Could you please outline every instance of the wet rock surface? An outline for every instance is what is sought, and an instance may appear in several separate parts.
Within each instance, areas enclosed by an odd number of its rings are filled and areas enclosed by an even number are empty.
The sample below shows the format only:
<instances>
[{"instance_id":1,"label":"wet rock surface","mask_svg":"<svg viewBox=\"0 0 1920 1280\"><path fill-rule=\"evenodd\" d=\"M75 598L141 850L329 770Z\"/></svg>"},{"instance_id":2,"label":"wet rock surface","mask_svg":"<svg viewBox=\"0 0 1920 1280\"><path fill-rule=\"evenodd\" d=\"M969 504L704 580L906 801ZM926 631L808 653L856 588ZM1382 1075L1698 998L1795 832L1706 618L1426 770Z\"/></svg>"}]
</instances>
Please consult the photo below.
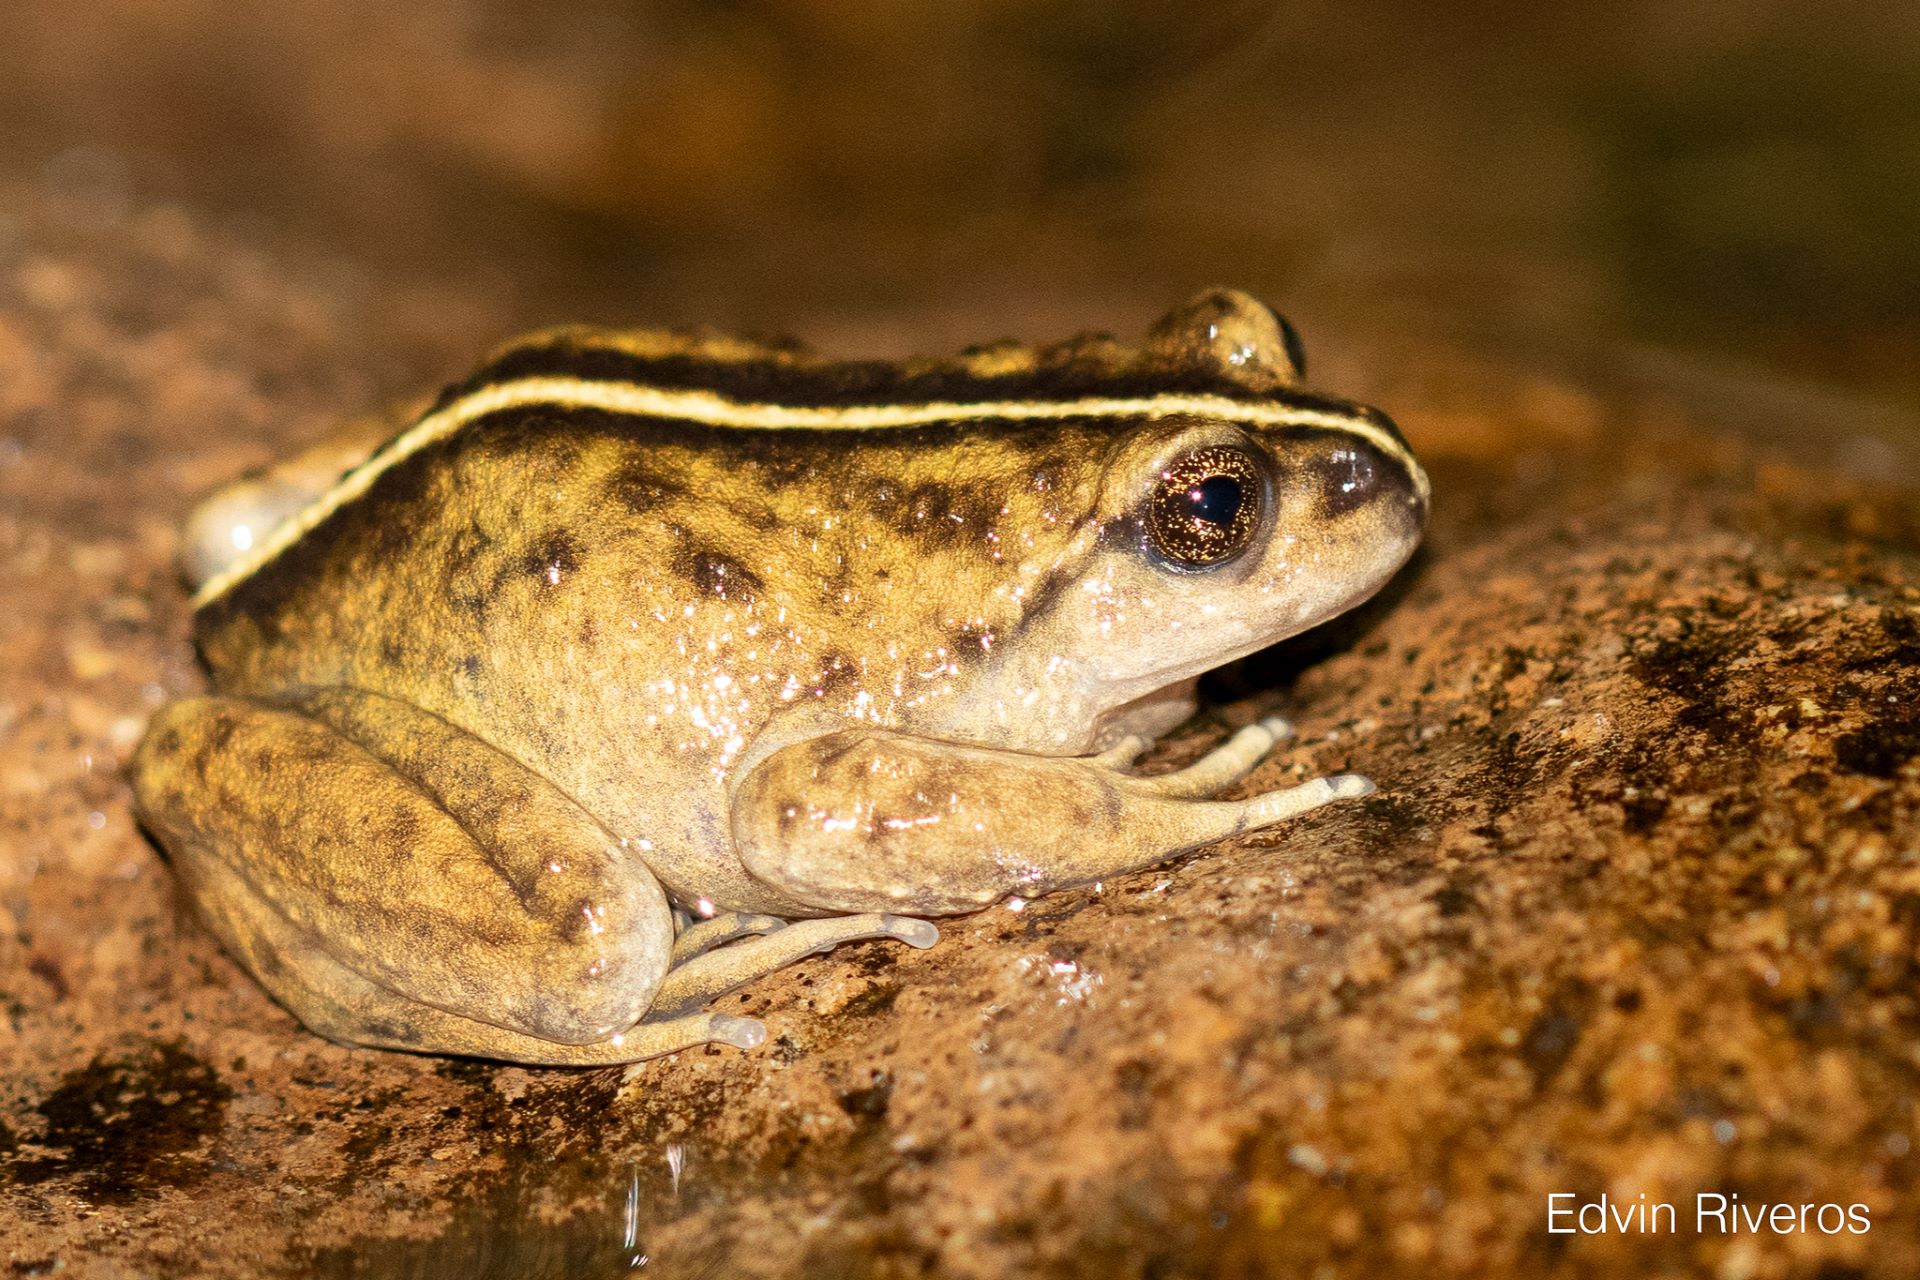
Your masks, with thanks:
<instances>
[{"instance_id":1,"label":"wet rock surface","mask_svg":"<svg viewBox=\"0 0 1920 1280\"><path fill-rule=\"evenodd\" d=\"M1379 794L1144 874L952 921L927 954L867 944L812 959L724 1002L769 1024L762 1049L693 1051L624 1071L549 1071L346 1049L307 1035L232 965L176 901L164 863L134 827L120 766L154 705L198 687L171 531L193 494L356 413L447 375L517 317L484 292L409 296L222 238L163 208L92 220L72 202L9 186L0 304L0 1031L0 1259L12 1274L433 1276L650 1274L963 1275L1916 1275L1915 1099L1920 1080L1920 565L1914 504L1818 469L1821 449L1776 452L1605 365L1547 378L1449 350L1348 346L1335 385L1392 407L1434 473L1435 529L1411 571L1362 615L1212 677L1212 710L1158 748L1147 767L1175 768L1254 715L1284 708L1301 732L1242 786L1352 769L1376 778ZM1759 1203L1865 1205L1871 1232L1699 1235L1688 1228L1698 1191ZM1680 1204L1679 1232L1549 1235L1549 1194Z\"/></svg>"}]
</instances>

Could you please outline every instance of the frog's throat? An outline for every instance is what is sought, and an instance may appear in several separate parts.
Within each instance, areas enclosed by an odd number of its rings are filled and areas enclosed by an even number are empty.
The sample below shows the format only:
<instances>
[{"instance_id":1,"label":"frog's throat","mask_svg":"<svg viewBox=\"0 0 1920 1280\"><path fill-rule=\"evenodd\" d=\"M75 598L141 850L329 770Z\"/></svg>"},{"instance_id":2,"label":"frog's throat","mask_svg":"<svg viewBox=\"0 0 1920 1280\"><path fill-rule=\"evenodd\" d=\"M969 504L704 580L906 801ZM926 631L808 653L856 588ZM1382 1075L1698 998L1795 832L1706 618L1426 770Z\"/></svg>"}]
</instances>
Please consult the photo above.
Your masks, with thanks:
<instances>
[{"instance_id":1,"label":"frog's throat","mask_svg":"<svg viewBox=\"0 0 1920 1280\"><path fill-rule=\"evenodd\" d=\"M1120 671L1081 668L1068 682L1048 684L1044 655L1052 650L1039 632L1028 635L1023 651L1025 658L983 676L976 691L956 707L950 726L965 734L980 732L980 722L992 723L996 741L1023 729L994 711L1028 702L1028 691L1039 691L1054 709L1051 732L1032 733L1024 748L1046 754L1077 754L1088 750L1114 716L1193 686L1200 676L1339 617L1377 594L1412 553L1411 543L1405 554L1355 591L1301 603L1291 619L1270 627L1248 625L1234 635L1216 635L1204 654L1160 665ZM1042 628L1062 620L1051 611L1033 620Z\"/></svg>"},{"instance_id":2,"label":"frog's throat","mask_svg":"<svg viewBox=\"0 0 1920 1280\"><path fill-rule=\"evenodd\" d=\"M533 377L488 385L425 416L258 543L250 553L207 580L193 598L194 607L203 607L258 570L337 510L364 495L381 475L416 453L478 419L502 411L544 406L694 422L709 426L767 430L883 430L961 421L1036 421L1048 419L1210 417L1256 428L1323 427L1360 436L1405 467L1424 501L1429 481L1409 448L1391 428L1368 419L1361 410L1343 411L1272 401L1243 401L1219 395L1173 393L1135 397L911 403L834 407L741 402L704 390L675 390L628 382L605 382L566 377Z\"/></svg>"}]
</instances>

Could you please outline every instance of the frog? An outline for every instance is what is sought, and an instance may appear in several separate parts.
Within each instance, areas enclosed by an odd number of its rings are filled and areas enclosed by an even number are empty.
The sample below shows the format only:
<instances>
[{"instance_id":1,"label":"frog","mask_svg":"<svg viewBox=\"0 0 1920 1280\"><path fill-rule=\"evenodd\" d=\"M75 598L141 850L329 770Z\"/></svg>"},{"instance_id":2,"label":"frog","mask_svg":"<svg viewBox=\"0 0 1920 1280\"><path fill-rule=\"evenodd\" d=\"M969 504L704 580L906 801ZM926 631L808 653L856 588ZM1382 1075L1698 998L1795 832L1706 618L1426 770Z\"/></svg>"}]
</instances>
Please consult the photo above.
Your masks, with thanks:
<instances>
[{"instance_id":1,"label":"frog","mask_svg":"<svg viewBox=\"0 0 1920 1280\"><path fill-rule=\"evenodd\" d=\"M1404 436L1380 410L1306 388L1303 348L1291 325L1251 294L1210 288L1160 318L1135 346L1095 332L1036 347L1005 340L906 361L829 359L797 344L696 332L557 327L511 343L415 412L216 495L192 517L193 633L210 685L157 710L128 766L139 818L164 850L182 892L227 951L310 1030L347 1045L557 1066L631 1063L708 1044L754 1049L765 1023L715 1006L720 997L809 956L866 939L932 947L939 919L1119 877L1374 790L1355 773L1225 799L1288 732L1279 715L1246 725L1184 769L1141 770L1149 745L1196 715L1199 676L1354 608L1396 575L1423 537L1431 485Z\"/></svg>"}]
</instances>

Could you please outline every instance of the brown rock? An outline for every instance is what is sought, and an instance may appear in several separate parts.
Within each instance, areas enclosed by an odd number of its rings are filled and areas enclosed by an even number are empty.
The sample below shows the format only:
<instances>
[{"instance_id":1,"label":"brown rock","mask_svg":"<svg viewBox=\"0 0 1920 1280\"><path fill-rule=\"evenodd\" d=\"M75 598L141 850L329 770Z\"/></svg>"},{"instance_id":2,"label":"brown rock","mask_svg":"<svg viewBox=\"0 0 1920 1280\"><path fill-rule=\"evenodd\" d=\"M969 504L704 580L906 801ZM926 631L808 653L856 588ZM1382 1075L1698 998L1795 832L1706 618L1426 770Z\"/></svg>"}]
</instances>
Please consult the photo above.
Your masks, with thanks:
<instances>
[{"instance_id":1,"label":"brown rock","mask_svg":"<svg viewBox=\"0 0 1920 1280\"><path fill-rule=\"evenodd\" d=\"M456 365L501 314L483 299L432 334L364 309L351 288L204 235L175 213L135 211L104 229L13 188L18 235L0 266L0 701L0 1254L16 1274L600 1275L645 1256L674 1273L952 1275L1579 1274L1913 1274L1920 914L1920 596L1914 507L1707 429L1620 374L1551 380L1437 353L1375 385L1433 467L1437 505L1431 545L1386 600L1333 631L1256 658L1214 681L1224 720L1285 705L1304 733L1245 785L1355 768L1383 784L1370 800L1213 849L1179 866L956 921L926 955L867 944L811 960L728 1001L770 1024L762 1050L695 1052L621 1071L547 1071L344 1049L305 1034L177 908L164 865L133 827L118 762L154 705L196 685L168 532L195 490ZM1548 1194L1676 1202L1687 1225L1695 1192L1868 1207L1871 1234L1550 1236ZM1197 724L1158 751L1163 768L1196 756L1221 731Z\"/></svg>"}]
</instances>

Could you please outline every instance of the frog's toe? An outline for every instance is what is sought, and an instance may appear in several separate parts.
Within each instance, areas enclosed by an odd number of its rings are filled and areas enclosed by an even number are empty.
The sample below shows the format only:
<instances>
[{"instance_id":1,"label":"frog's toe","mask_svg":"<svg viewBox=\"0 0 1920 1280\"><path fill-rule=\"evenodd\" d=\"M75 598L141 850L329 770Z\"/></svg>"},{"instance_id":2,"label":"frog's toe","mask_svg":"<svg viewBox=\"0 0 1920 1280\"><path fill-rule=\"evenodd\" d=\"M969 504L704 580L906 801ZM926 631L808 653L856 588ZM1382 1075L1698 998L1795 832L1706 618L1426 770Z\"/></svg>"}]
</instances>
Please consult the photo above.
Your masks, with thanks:
<instances>
[{"instance_id":1,"label":"frog's toe","mask_svg":"<svg viewBox=\"0 0 1920 1280\"><path fill-rule=\"evenodd\" d=\"M1258 723L1270 733L1275 743L1286 741L1294 737L1295 729L1292 721L1284 716L1275 714L1262 718Z\"/></svg>"},{"instance_id":2,"label":"frog's toe","mask_svg":"<svg viewBox=\"0 0 1920 1280\"><path fill-rule=\"evenodd\" d=\"M908 917L885 914L880 917L882 927L888 935L916 949L929 949L939 941L940 935L938 928L930 921Z\"/></svg>"},{"instance_id":3,"label":"frog's toe","mask_svg":"<svg viewBox=\"0 0 1920 1280\"><path fill-rule=\"evenodd\" d=\"M1297 816L1335 801L1362 798L1378 789L1370 779L1360 775L1345 774L1318 778L1286 790L1266 793L1241 802L1225 802L1238 811L1237 829L1243 831L1265 826Z\"/></svg>"},{"instance_id":4,"label":"frog's toe","mask_svg":"<svg viewBox=\"0 0 1920 1280\"><path fill-rule=\"evenodd\" d=\"M767 1035L765 1024L756 1019L720 1013L711 1014L709 1026L712 1036L712 1042L728 1044L743 1050L750 1050L765 1042Z\"/></svg>"},{"instance_id":5,"label":"frog's toe","mask_svg":"<svg viewBox=\"0 0 1920 1280\"><path fill-rule=\"evenodd\" d=\"M779 917L763 914L739 912L723 912L707 919L697 920L681 929L674 942L671 954L671 964L678 965L700 955L748 936L769 934L787 925L788 921Z\"/></svg>"},{"instance_id":6,"label":"frog's toe","mask_svg":"<svg viewBox=\"0 0 1920 1280\"><path fill-rule=\"evenodd\" d=\"M1292 734L1292 724L1282 717L1272 716L1238 730L1228 740L1187 767L1174 772L1142 780L1152 791L1169 796L1207 796L1251 772L1278 742Z\"/></svg>"},{"instance_id":7,"label":"frog's toe","mask_svg":"<svg viewBox=\"0 0 1920 1280\"><path fill-rule=\"evenodd\" d=\"M1095 762L1109 768L1123 769L1131 765L1152 746L1152 740L1139 734L1128 734L1093 757Z\"/></svg>"},{"instance_id":8,"label":"frog's toe","mask_svg":"<svg viewBox=\"0 0 1920 1280\"><path fill-rule=\"evenodd\" d=\"M650 1018L669 1017L702 1007L729 991L811 955L825 952L846 943L870 939L892 939L920 949L932 946L939 936L936 928L925 920L878 913L798 920L763 936L747 938L703 953L671 968L654 994Z\"/></svg>"}]
</instances>

